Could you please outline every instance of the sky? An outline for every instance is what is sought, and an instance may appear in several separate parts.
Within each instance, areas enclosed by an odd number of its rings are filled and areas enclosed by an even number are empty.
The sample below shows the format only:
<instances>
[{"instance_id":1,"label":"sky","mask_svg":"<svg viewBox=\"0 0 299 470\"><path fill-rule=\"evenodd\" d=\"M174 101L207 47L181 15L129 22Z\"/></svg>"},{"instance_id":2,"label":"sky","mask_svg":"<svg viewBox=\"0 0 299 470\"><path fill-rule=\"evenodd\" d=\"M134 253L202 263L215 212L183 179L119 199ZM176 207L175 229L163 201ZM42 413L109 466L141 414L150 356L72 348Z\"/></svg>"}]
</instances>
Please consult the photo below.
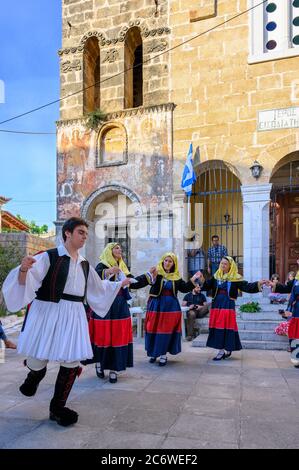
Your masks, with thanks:
<instances>
[{"instance_id":1,"label":"sky","mask_svg":"<svg viewBox=\"0 0 299 470\"><path fill-rule=\"evenodd\" d=\"M57 53L61 46L61 0L15 0L11 3L5 0L0 0L0 115L0 122L59 98L59 57ZM8 134L0 132L0 195L13 199L4 208L15 215L19 214L29 221L33 220L39 225L47 224L50 229L54 228L53 222L56 218L56 135L45 136ZM59 103L5 124L0 124L0 129L40 132L56 132L55 121L59 119ZM4 97L1 93L4 84Z\"/></svg>"}]
</instances>

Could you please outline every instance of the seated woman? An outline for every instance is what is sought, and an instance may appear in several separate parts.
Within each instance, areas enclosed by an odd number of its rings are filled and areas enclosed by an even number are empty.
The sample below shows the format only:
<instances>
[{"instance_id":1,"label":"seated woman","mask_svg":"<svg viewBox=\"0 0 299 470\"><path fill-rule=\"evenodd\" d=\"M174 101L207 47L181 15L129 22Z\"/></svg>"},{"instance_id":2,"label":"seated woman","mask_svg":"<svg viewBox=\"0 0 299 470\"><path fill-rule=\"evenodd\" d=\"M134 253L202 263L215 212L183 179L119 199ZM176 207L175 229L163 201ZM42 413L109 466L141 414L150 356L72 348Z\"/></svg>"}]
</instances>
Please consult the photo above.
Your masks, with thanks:
<instances>
[{"instance_id":1,"label":"seated woman","mask_svg":"<svg viewBox=\"0 0 299 470\"><path fill-rule=\"evenodd\" d=\"M261 286L265 281L249 283L243 279L239 273L235 262L232 257L224 256L221 261L218 269L210 280L205 281L202 275L201 276L203 283L202 290L208 291L212 290L212 303L210 312L209 329L209 333L206 346L220 350L213 360L217 361L227 358L231 356L232 351L237 351L243 349L240 341L236 319L235 302L238 295L238 290L249 293L257 293L261 290Z\"/></svg>"},{"instance_id":2,"label":"seated woman","mask_svg":"<svg viewBox=\"0 0 299 470\"><path fill-rule=\"evenodd\" d=\"M270 303L273 304L282 304L287 302L287 297L285 294L281 294L273 291L273 288L271 292L269 295ZM277 283L278 283L280 279L279 275L275 273L271 277L271 281Z\"/></svg>"},{"instance_id":3,"label":"seated woman","mask_svg":"<svg viewBox=\"0 0 299 470\"><path fill-rule=\"evenodd\" d=\"M159 366L165 366L167 362L167 353L175 355L181 352L181 322L182 314L180 305L177 297L178 291L186 293L192 291L195 286L195 281L199 276L200 272L194 274L190 280L186 282L182 279L178 270L178 263L177 256L173 253L166 253L162 257L157 266L157 276L155 281L150 290L145 321L145 348L150 359L149 363L154 363L157 357L160 357Z\"/></svg>"}]
</instances>

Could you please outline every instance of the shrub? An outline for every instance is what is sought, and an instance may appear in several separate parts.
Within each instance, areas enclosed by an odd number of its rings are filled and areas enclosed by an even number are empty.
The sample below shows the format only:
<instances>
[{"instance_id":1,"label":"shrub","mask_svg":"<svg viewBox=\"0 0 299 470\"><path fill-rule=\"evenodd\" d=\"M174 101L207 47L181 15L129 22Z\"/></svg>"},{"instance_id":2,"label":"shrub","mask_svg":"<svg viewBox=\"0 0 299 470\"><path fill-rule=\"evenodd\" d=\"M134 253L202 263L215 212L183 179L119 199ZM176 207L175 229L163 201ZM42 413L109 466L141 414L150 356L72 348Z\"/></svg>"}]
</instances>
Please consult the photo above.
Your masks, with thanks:
<instances>
[{"instance_id":1,"label":"shrub","mask_svg":"<svg viewBox=\"0 0 299 470\"><path fill-rule=\"evenodd\" d=\"M95 130L99 127L101 123L105 121L106 117L104 112L102 110L98 109L97 110L90 112L87 115L87 119L86 124L87 128L89 128Z\"/></svg>"}]
</instances>

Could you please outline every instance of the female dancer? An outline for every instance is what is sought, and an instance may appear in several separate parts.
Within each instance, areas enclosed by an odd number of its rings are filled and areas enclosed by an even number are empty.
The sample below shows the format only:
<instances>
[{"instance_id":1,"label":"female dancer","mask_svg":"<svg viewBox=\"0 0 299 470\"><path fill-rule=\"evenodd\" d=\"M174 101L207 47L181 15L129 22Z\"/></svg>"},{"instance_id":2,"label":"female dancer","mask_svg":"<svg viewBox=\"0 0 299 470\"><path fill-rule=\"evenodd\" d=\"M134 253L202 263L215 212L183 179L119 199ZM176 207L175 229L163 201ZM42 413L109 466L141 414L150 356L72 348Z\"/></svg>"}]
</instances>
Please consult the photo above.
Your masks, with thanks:
<instances>
[{"instance_id":1,"label":"female dancer","mask_svg":"<svg viewBox=\"0 0 299 470\"><path fill-rule=\"evenodd\" d=\"M96 373L99 378L105 378L105 370L110 370L109 375L109 380L111 384L117 382L117 372L125 370L128 367L133 367L133 345L132 324L131 317L127 301L131 298L127 288L120 290L104 319L92 312L89 322L89 331L94 355L94 359L84 362L87 363L96 362ZM123 260L121 247L117 242L112 242L106 246L100 257L100 262L96 267L96 271L101 279L108 279L112 281L118 279L133 278ZM151 273L149 272L132 280L131 289L139 289L144 287L151 283Z\"/></svg>"},{"instance_id":2,"label":"female dancer","mask_svg":"<svg viewBox=\"0 0 299 470\"><path fill-rule=\"evenodd\" d=\"M145 348L150 359L149 363L154 363L157 357L160 357L159 366L165 366L167 362L167 352L173 355L175 355L181 352L181 317L182 313L177 296L178 291L186 293L192 291L195 286L195 281L202 273L195 273L188 283L182 280L178 270L178 261L175 253L167 253L162 256L157 268L157 276L155 281L150 290L145 322Z\"/></svg>"},{"instance_id":3,"label":"female dancer","mask_svg":"<svg viewBox=\"0 0 299 470\"><path fill-rule=\"evenodd\" d=\"M243 280L239 273L235 262L230 256L224 256L221 261L218 269L210 280L205 281L201 274L201 278L204 282L201 290L212 291L212 303L210 312L209 329L209 334L207 342L207 347L219 349L218 354L212 359L216 361L227 358L231 356L231 352L241 350L242 346L240 341L236 319L235 304L238 294L238 290L249 293L256 293L261 290L261 286L265 281L249 283Z\"/></svg>"}]
</instances>

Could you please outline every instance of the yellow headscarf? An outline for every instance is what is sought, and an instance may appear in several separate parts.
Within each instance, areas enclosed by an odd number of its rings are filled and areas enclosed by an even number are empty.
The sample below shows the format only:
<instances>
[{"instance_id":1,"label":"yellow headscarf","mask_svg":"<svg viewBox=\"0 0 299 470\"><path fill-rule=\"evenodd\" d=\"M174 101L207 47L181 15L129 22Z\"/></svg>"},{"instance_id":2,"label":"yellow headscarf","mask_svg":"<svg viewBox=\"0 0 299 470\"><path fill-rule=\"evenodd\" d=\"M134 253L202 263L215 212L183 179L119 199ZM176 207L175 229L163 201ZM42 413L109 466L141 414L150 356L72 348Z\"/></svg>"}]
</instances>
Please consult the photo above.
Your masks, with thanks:
<instances>
[{"instance_id":1,"label":"yellow headscarf","mask_svg":"<svg viewBox=\"0 0 299 470\"><path fill-rule=\"evenodd\" d=\"M175 281L180 279L181 277L178 268L178 261L177 257L174 253L170 252L163 254L157 266L158 274L162 275L163 277L164 278L171 281ZM166 273L164 269L163 264L164 260L168 257L169 257L173 260L174 264L174 272L168 273Z\"/></svg>"},{"instance_id":2,"label":"yellow headscarf","mask_svg":"<svg viewBox=\"0 0 299 470\"><path fill-rule=\"evenodd\" d=\"M238 269L236 264L232 257L228 256L223 257L228 260L230 264L230 268L228 273L224 273L220 264L218 269L215 273L214 276L216 280L222 281L237 282L243 280L242 276L238 273Z\"/></svg>"},{"instance_id":3,"label":"yellow headscarf","mask_svg":"<svg viewBox=\"0 0 299 470\"><path fill-rule=\"evenodd\" d=\"M125 275L129 275L130 273L125 263L122 258L117 262L112 253L113 248L118 245L119 245L119 243L113 242L112 243L108 243L103 251L100 256L100 262L102 263L109 268L115 266L119 267L124 273Z\"/></svg>"},{"instance_id":4,"label":"yellow headscarf","mask_svg":"<svg viewBox=\"0 0 299 470\"><path fill-rule=\"evenodd\" d=\"M295 280L298 280L299 282L299 271L297 271L295 278Z\"/></svg>"}]
</instances>

